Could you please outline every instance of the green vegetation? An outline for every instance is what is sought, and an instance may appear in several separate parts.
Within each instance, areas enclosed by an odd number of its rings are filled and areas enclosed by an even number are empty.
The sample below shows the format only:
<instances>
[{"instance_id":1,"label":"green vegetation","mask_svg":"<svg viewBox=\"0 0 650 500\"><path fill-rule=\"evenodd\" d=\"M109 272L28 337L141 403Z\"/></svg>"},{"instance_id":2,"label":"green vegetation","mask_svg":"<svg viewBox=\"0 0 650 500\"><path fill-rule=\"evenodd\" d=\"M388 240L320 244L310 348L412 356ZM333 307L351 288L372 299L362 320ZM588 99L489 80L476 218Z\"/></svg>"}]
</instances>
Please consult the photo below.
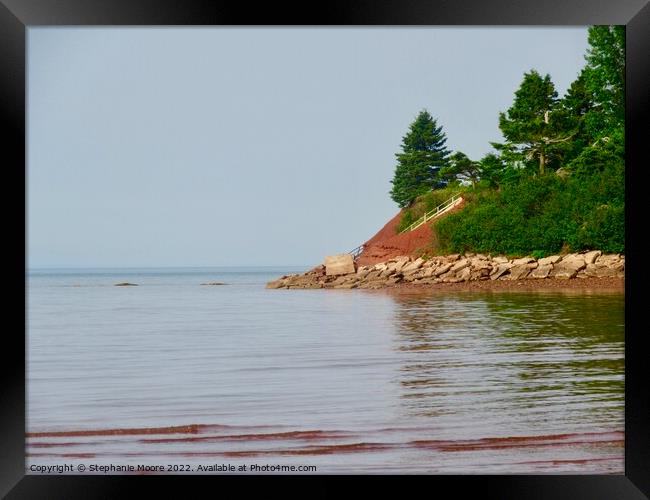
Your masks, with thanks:
<instances>
[{"instance_id":1,"label":"green vegetation","mask_svg":"<svg viewBox=\"0 0 650 500\"><path fill-rule=\"evenodd\" d=\"M455 194L465 189L455 185L448 187L434 190L418 197L409 207L404 209L400 222L397 228L397 232L401 232L421 217L427 212L430 211L446 201Z\"/></svg>"},{"instance_id":2,"label":"green vegetation","mask_svg":"<svg viewBox=\"0 0 650 500\"><path fill-rule=\"evenodd\" d=\"M622 26L592 26L588 33L590 47L585 58L588 63L561 99L548 75L540 75L535 69L526 73L509 109L499 115L499 126L504 138L504 143L491 143L495 150L479 160L472 160L460 151L453 152L421 187L414 186L397 203L405 209L398 230L404 229L426 212L462 189L466 202L463 210L433 222L436 251L441 253L472 252L543 256L561 252L591 249L620 253L625 251L624 230L625 194L624 90L625 32Z\"/></svg>"},{"instance_id":3,"label":"green vegetation","mask_svg":"<svg viewBox=\"0 0 650 500\"><path fill-rule=\"evenodd\" d=\"M409 131L403 138L401 148L403 152L396 154L398 162L392 184L391 197L401 208L409 205L418 196L444 185L438 175L440 169L447 166L449 152L445 147L446 137L442 129L426 110L422 110L410 126Z\"/></svg>"},{"instance_id":4,"label":"green vegetation","mask_svg":"<svg viewBox=\"0 0 650 500\"><path fill-rule=\"evenodd\" d=\"M520 165L532 171L538 166L540 176L545 173L547 166L557 168L567 143L575 133L571 130L572 120L568 120L549 75L542 76L534 70L524 75L520 88L516 91L514 103L506 113L499 114L499 126L506 141L505 144L493 144L507 163Z\"/></svg>"},{"instance_id":5,"label":"green vegetation","mask_svg":"<svg viewBox=\"0 0 650 500\"><path fill-rule=\"evenodd\" d=\"M474 199L469 201L464 210L440 219L435 225L441 252L448 253L471 251L483 253L500 253L510 255L524 255L533 253L538 257L558 253L564 250L575 250L597 249L615 253L624 252L624 180L622 165L613 165L605 168L601 175L571 176L564 179L556 175L549 175L526 178L500 191L487 188L474 192Z\"/></svg>"}]
</instances>

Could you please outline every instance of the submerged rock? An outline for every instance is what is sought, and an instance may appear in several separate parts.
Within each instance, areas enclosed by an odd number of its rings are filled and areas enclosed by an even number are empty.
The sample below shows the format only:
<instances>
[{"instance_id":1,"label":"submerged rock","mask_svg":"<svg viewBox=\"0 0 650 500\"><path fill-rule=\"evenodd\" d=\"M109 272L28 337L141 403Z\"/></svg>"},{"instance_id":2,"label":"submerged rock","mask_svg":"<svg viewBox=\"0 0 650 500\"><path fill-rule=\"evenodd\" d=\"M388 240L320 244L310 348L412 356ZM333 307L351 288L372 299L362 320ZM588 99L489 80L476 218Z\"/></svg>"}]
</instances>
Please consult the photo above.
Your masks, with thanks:
<instances>
[{"instance_id":1,"label":"submerged rock","mask_svg":"<svg viewBox=\"0 0 650 500\"><path fill-rule=\"evenodd\" d=\"M126 282L121 282L123 283L117 283L113 285L115 286L138 286L138 284Z\"/></svg>"}]
</instances>

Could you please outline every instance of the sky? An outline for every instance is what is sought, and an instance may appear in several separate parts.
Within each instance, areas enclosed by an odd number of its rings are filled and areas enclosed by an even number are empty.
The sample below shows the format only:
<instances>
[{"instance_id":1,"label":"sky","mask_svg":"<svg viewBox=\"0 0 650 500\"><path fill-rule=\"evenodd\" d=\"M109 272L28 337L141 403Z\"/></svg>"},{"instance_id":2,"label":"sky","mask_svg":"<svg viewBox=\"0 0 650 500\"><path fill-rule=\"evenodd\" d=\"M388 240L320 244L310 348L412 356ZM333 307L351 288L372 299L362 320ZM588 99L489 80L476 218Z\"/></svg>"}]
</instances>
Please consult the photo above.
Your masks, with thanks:
<instances>
[{"instance_id":1,"label":"sky","mask_svg":"<svg viewBox=\"0 0 650 500\"><path fill-rule=\"evenodd\" d=\"M328 255L347 252L370 238L399 210L389 195L401 139L420 110L428 109L446 134L448 148L478 159L491 150L490 141L501 141L497 114L510 106L524 73L533 69L550 74L561 96L582 69L587 45L587 27L460 28L94 28L29 27L28 31L27 186L27 243L29 267L137 267L318 265Z\"/></svg>"}]
</instances>

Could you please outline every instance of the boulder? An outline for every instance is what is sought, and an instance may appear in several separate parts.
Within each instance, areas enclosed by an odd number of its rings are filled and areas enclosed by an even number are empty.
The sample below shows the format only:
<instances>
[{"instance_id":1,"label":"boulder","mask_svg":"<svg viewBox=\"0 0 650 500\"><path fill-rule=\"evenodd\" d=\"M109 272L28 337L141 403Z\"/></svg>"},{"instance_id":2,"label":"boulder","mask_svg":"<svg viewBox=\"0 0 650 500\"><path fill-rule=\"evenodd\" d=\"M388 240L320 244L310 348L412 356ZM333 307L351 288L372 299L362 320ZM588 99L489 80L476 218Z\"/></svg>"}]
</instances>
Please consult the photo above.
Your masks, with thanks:
<instances>
[{"instance_id":1,"label":"boulder","mask_svg":"<svg viewBox=\"0 0 650 500\"><path fill-rule=\"evenodd\" d=\"M333 287L333 288L340 289L351 289L359 287L357 283L343 283L345 284L340 284Z\"/></svg>"},{"instance_id":2,"label":"boulder","mask_svg":"<svg viewBox=\"0 0 650 500\"><path fill-rule=\"evenodd\" d=\"M471 265L469 264L472 262L468 259L464 258L454 263L451 269L452 272L456 272L466 268Z\"/></svg>"},{"instance_id":3,"label":"boulder","mask_svg":"<svg viewBox=\"0 0 650 500\"><path fill-rule=\"evenodd\" d=\"M382 287L386 285L384 280L373 280L371 281L365 281L361 282L358 286L358 288L363 289L377 289Z\"/></svg>"},{"instance_id":4,"label":"boulder","mask_svg":"<svg viewBox=\"0 0 650 500\"><path fill-rule=\"evenodd\" d=\"M411 273L403 275L402 276L403 281L409 282L413 282L421 278L418 273Z\"/></svg>"},{"instance_id":5,"label":"boulder","mask_svg":"<svg viewBox=\"0 0 650 500\"><path fill-rule=\"evenodd\" d=\"M417 283L426 284L430 284L439 283L442 281L438 278L430 277L428 278L423 278L417 281Z\"/></svg>"},{"instance_id":6,"label":"boulder","mask_svg":"<svg viewBox=\"0 0 650 500\"><path fill-rule=\"evenodd\" d=\"M348 282L353 281L348 278L348 275L341 275L334 280L329 283L333 286L336 286Z\"/></svg>"},{"instance_id":7,"label":"boulder","mask_svg":"<svg viewBox=\"0 0 650 500\"><path fill-rule=\"evenodd\" d=\"M396 274L392 276L387 280L386 281L386 285L393 285L398 283L402 281L402 275L398 274Z\"/></svg>"},{"instance_id":8,"label":"boulder","mask_svg":"<svg viewBox=\"0 0 650 500\"><path fill-rule=\"evenodd\" d=\"M510 263L503 263L494 268L490 274L490 276L491 280L495 280L498 279L504 275L509 271L512 266Z\"/></svg>"},{"instance_id":9,"label":"boulder","mask_svg":"<svg viewBox=\"0 0 650 500\"><path fill-rule=\"evenodd\" d=\"M539 266L546 266L551 264L555 264L561 260L561 256L557 255L552 255L554 256L550 256L543 258L539 259L538 262Z\"/></svg>"},{"instance_id":10,"label":"boulder","mask_svg":"<svg viewBox=\"0 0 650 500\"><path fill-rule=\"evenodd\" d=\"M603 253L600 251L592 251L584 254L583 257L587 265L592 264L594 264L596 260Z\"/></svg>"},{"instance_id":11,"label":"boulder","mask_svg":"<svg viewBox=\"0 0 650 500\"><path fill-rule=\"evenodd\" d=\"M371 269L367 267L362 266L357 269L357 277L362 278L366 277L371 271Z\"/></svg>"},{"instance_id":12,"label":"boulder","mask_svg":"<svg viewBox=\"0 0 650 500\"><path fill-rule=\"evenodd\" d=\"M497 256L492 258L492 261L499 264L504 264L509 262L509 260L507 257L503 256Z\"/></svg>"},{"instance_id":13,"label":"boulder","mask_svg":"<svg viewBox=\"0 0 650 500\"><path fill-rule=\"evenodd\" d=\"M510 280L517 280L525 278L530 272L530 268L526 264L528 263L521 263L523 264L514 265L510 270ZM519 259L522 260L524 259Z\"/></svg>"},{"instance_id":14,"label":"boulder","mask_svg":"<svg viewBox=\"0 0 650 500\"><path fill-rule=\"evenodd\" d=\"M489 279L491 268L483 268L481 269L473 269L471 272L470 278L469 279L470 281L485 280Z\"/></svg>"},{"instance_id":15,"label":"boulder","mask_svg":"<svg viewBox=\"0 0 650 500\"><path fill-rule=\"evenodd\" d=\"M323 283L315 282L310 282L312 283L307 283L303 285L297 287L295 288L310 289L317 289L324 288L324 284Z\"/></svg>"},{"instance_id":16,"label":"boulder","mask_svg":"<svg viewBox=\"0 0 650 500\"><path fill-rule=\"evenodd\" d=\"M338 254L340 255L329 256L325 257L325 263L326 275L341 275L354 273L356 272L354 260L351 254Z\"/></svg>"},{"instance_id":17,"label":"boulder","mask_svg":"<svg viewBox=\"0 0 650 500\"><path fill-rule=\"evenodd\" d=\"M425 266L427 267L422 266L424 267L420 270L421 276L422 277L432 277L436 271L436 267L432 266Z\"/></svg>"},{"instance_id":18,"label":"boulder","mask_svg":"<svg viewBox=\"0 0 650 500\"><path fill-rule=\"evenodd\" d=\"M550 275L552 277L562 279L570 279L576 276L578 272L586 267L586 264L582 255L576 254L569 254L564 256L560 262L555 265Z\"/></svg>"},{"instance_id":19,"label":"boulder","mask_svg":"<svg viewBox=\"0 0 650 500\"><path fill-rule=\"evenodd\" d=\"M588 264L584 270L584 275L588 277L599 277L597 278L606 277L615 277L619 274L617 270L611 267L603 266L599 266L596 264Z\"/></svg>"},{"instance_id":20,"label":"boulder","mask_svg":"<svg viewBox=\"0 0 650 500\"><path fill-rule=\"evenodd\" d=\"M448 282L447 280L455 277L456 276L454 272L449 271L445 273L438 276L438 280L439 278L441 282Z\"/></svg>"},{"instance_id":21,"label":"boulder","mask_svg":"<svg viewBox=\"0 0 650 500\"><path fill-rule=\"evenodd\" d=\"M471 267L476 270L486 269L491 269L491 263L486 260L480 259L475 257L471 259Z\"/></svg>"},{"instance_id":22,"label":"boulder","mask_svg":"<svg viewBox=\"0 0 650 500\"><path fill-rule=\"evenodd\" d=\"M557 264L550 273L551 277L562 279L570 279L575 277L579 271L585 267L584 261L578 261L570 260L566 261L564 260Z\"/></svg>"},{"instance_id":23,"label":"boulder","mask_svg":"<svg viewBox=\"0 0 650 500\"><path fill-rule=\"evenodd\" d=\"M562 264L577 265L582 266L583 269L586 265L585 260L583 255L574 253L572 254L568 254L564 256L560 262Z\"/></svg>"},{"instance_id":24,"label":"boulder","mask_svg":"<svg viewBox=\"0 0 650 500\"><path fill-rule=\"evenodd\" d=\"M409 264L410 260L408 257L399 257L393 262L389 264L389 269L393 269L397 272L401 271L405 266Z\"/></svg>"},{"instance_id":25,"label":"boulder","mask_svg":"<svg viewBox=\"0 0 650 500\"><path fill-rule=\"evenodd\" d=\"M310 287L318 282L314 277L307 275L296 275L291 277L287 278L286 283L288 287L294 287L303 288L308 286Z\"/></svg>"},{"instance_id":26,"label":"boulder","mask_svg":"<svg viewBox=\"0 0 650 500\"><path fill-rule=\"evenodd\" d=\"M387 278L397 272L395 269L396 268L389 267L388 268L382 271L381 272L379 276L381 278Z\"/></svg>"},{"instance_id":27,"label":"boulder","mask_svg":"<svg viewBox=\"0 0 650 500\"><path fill-rule=\"evenodd\" d=\"M325 276L326 272L325 267L324 265L319 265L308 271L308 273L320 276Z\"/></svg>"},{"instance_id":28,"label":"boulder","mask_svg":"<svg viewBox=\"0 0 650 500\"><path fill-rule=\"evenodd\" d=\"M401 270L404 274L415 271L421 268L425 261L421 258L419 258L414 261L410 263L409 263L401 269Z\"/></svg>"},{"instance_id":29,"label":"boulder","mask_svg":"<svg viewBox=\"0 0 650 500\"><path fill-rule=\"evenodd\" d=\"M380 277L381 271L377 270L372 270L365 276L365 280L367 281L371 281L376 279Z\"/></svg>"},{"instance_id":30,"label":"boulder","mask_svg":"<svg viewBox=\"0 0 650 500\"><path fill-rule=\"evenodd\" d=\"M514 259L512 262L513 265L516 266L528 264L536 261L535 260L535 259L528 257L523 257L525 258Z\"/></svg>"},{"instance_id":31,"label":"boulder","mask_svg":"<svg viewBox=\"0 0 650 500\"><path fill-rule=\"evenodd\" d=\"M462 281L467 281L470 279L471 273L471 269L468 267L464 267L461 271L457 273L457 278L461 280Z\"/></svg>"},{"instance_id":32,"label":"boulder","mask_svg":"<svg viewBox=\"0 0 650 500\"><path fill-rule=\"evenodd\" d=\"M602 255L596 258L594 263L599 266L614 267L619 266L623 261L623 268L624 266L624 258L619 257L617 254L609 254L607 255Z\"/></svg>"},{"instance_id":33,"label":"boulder","mask_svg":"<svg viewBox=\"0 0 650 500\"><path fill-rule=\"evenodd\" d=\"M553 268L553 264L548 264L546 265L539 265L535 270L534 268L528 276L528 278L539 279L543 279L548 277Z\"/></svg>"},{"instance_id":34,"label":"boulder","mask_svg":"<svg viewBox=\"0 0 650 500\"><path fill-rule=\"evenodd\" d=\"M433 276L437 277L442 275L448 272L451 268L453 264L451 263L446 263L448 264L443 264L435 269L433 273Z\"/></svg>"}]
</instances>

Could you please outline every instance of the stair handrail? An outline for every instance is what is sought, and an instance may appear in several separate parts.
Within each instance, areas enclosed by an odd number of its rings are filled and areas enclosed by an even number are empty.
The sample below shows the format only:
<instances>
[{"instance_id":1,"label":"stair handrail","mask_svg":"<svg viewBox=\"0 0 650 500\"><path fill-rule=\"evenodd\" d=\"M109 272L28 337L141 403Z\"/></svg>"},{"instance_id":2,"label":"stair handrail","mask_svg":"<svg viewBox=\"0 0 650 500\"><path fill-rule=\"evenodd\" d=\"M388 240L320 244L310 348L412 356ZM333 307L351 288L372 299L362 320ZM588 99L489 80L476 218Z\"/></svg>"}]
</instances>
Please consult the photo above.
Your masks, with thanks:
<instances>
[{"instance_id":1,"label":"stair handrail","mask_svg":"<svg viewBox=\"0 0 650 500\"><path fill-rule=\"evenodd\" d=\"M356 260L363 251L365 244L362 244L357 247L349 252L348 253L352 255L354 261L355 260Z\"/></svg>"},{"instance_id":2,"label":"stair handrail","mask_svg":"<svg viewBox=\"0 0 650 500\"><path fill-rule=\"evenodd\" d=\"M400 232L400 234L405 232L410 231L418 227L434 217L441 212L447 209L453 204L461 197L459 192L444 202L433 209L427 212L421 217L410 225L405 229Z\"/></svg>"}]
</instances>

